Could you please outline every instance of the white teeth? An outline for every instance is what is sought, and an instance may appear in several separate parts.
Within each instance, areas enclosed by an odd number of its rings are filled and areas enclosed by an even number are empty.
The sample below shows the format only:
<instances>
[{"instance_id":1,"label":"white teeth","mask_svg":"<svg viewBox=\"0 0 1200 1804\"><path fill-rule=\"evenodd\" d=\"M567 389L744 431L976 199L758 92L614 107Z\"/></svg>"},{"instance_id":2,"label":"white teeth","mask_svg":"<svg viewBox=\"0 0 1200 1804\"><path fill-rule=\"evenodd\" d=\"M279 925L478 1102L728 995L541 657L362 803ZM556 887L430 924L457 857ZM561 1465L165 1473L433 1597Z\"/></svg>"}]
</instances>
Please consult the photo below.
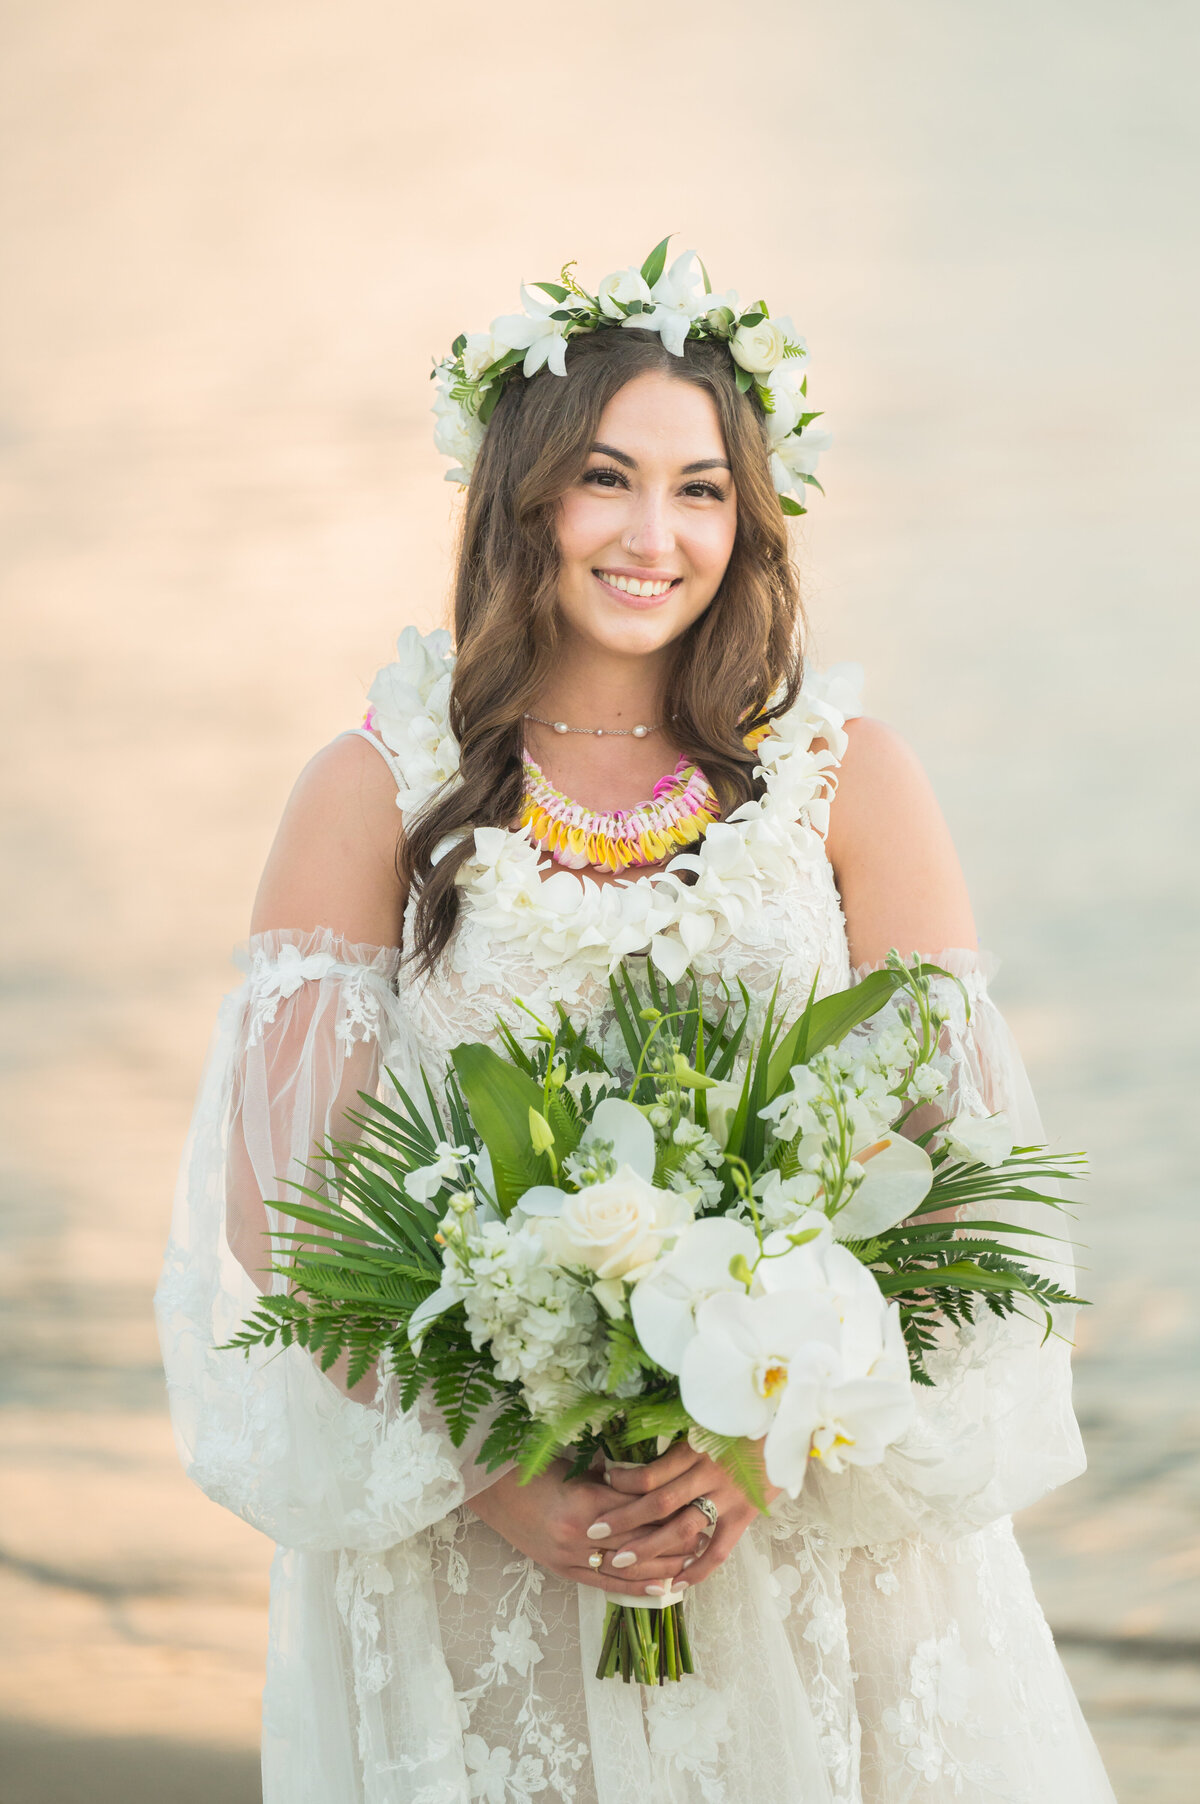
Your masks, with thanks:
<instances>
[{"instance_id":1,"label":"white teeth","mask_svg":"<svg viewBox=\"0 0 1200 1804\"><path fill-rule=\"evenodd\" d=\"M641 597L652 597L664 594L673 587L675 578L659 580L651 579L640 580L603 572L603 580L618 591Z\"/></svg>"}]
</instances>

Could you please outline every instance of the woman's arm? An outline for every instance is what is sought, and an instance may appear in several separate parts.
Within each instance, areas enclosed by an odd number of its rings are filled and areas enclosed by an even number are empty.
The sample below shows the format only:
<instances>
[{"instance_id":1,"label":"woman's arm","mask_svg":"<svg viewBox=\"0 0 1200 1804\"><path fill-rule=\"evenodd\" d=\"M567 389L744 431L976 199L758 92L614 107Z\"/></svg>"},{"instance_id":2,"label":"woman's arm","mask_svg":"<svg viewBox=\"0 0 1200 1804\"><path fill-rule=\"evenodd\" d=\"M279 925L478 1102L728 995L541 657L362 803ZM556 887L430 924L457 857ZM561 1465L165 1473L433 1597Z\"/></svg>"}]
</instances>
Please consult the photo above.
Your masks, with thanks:
<instances>
[{"instance_id":1,"label":"woman's arm","mask_svg":"<svg viewBox=\"0 0 1200 1804\"><path fill-rule=\"evenodd\" d=\"M356 734L332 742L311 759L292 790L267 860L253 908L251 933L281 928L304 931L326 926L353 943L399 946L406 897L396 869L401 823L396 804L395 781L383 759Z\"/></svg>"},{"instance_id":2,"label":"woman's arm","mask_svg":"<svg viewBox=\"0 0 1200 1804\"><path fill-rule=\"evenodd\" d=\"M884 723L867 717L847 722L848 747L840 767L836 796L831 809L827 848L843 906L852 967L883 960L892 946L905 955L915 952L930 954L947 947L976 948L975 926L964 879L946 823L921 765L903 739Z\"/></svg>"}]
</instances>

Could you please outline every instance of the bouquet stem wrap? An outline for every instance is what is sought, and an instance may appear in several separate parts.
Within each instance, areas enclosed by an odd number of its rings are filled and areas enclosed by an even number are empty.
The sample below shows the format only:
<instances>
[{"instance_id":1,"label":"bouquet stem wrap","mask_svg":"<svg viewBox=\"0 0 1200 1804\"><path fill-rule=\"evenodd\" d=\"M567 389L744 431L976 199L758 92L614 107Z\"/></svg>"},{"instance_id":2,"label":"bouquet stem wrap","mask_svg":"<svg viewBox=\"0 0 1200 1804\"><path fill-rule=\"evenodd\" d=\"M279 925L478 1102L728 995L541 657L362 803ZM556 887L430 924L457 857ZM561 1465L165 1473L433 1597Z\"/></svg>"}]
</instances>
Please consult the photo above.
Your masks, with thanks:
<instances>
[{"instance_id":1,"label":"bouquet stem wrap","mask_svg":"<svg viewBox=\"0 0 1200 1804\"><path fill-rule=\"evenodd\" d=\"M601 1649L596 1675L600 1679L619 1677L626 1683L661 1685L695 1671L683 1612L686 1592L669 1586L662 1594L638 1596L623 1594L607 1594ZM605 1456L605 1471L641 1466L655 1455L651 1451L646 1461L616 1460Z\"/></svg>"}]
</instances>

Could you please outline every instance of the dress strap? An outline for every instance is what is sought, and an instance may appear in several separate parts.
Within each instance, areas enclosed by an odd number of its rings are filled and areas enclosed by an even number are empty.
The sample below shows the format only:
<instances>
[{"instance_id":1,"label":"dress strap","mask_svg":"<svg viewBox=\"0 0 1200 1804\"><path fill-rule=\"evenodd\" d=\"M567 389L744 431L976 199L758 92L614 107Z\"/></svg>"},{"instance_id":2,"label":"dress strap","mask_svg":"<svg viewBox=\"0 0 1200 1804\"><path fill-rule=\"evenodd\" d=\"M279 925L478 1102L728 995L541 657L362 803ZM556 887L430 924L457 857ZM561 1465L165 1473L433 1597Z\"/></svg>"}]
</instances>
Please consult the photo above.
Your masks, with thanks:
<instances>
[{"instance_id":1,"label":"dress strap","mask_svg":"<svg viewBox=\"0 0 1200 1804\"><path fill-rule=\"evenodd\" d=\"M366 727L356 727L345 731L337 737L357 736L362 738L376 750L386 763L396 783L398 789L406 787L404 775L398 761L385 745Z\"/></svg>"}]
</instances>

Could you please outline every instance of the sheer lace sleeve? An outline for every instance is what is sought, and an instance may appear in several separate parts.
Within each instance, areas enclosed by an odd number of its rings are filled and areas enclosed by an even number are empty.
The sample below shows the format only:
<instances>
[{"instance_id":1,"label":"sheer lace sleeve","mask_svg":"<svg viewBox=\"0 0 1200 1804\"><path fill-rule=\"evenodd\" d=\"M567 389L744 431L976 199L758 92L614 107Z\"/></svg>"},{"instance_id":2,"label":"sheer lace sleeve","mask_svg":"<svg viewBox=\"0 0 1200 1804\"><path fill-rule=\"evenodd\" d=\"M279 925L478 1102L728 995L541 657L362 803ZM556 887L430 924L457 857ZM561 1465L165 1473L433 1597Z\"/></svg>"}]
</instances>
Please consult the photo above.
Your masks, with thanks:
<instances>
[{"instance_id":1,"label":"sheer lace sleeve","mask_svg":"<svg viewBox=\"0 0 1200 1804\"><path fill-rule=\"evenodd\" d=\"M817 1471L807 1481L797 1506L807 1521L844 1546L883 1543L917 1534L936 1540L956 1538L1027 1506L1084 1470L1085 1459L1071 1404L1070 1343L1074 1311L1056 1313L1056 1334L1043 1343L1043 1323L1018 1316L1000 1319L983 1309L975 1326L946 1331L942 1347L928 1360L934 1388L917 1387L917 1423L875 1468L856 1468L836 1477ZM945 951L929 957L961 979L970 1001L969 1021L957 985L937 979L937 1001L951 1013L942 1037L952 1074L943 1104L946 1114L1008 1112L1018 1144L1040 1144L1045 1136L1023 1064L1008 1026L988 995L987 981L995 962L974 952ZM1042 1205L1004 1205L1003 1218L1058 1235L1069 1234L1070 1219ZM1056 1242L1038 1263L1071 1289L1075 1278L1069 1247ZM859 981L872 966L855 971Z\"/></svg>"},{"instance_id":2,"label":"sheer lace sleeve","mask_svg":"<svg viewBox=\"0 0 1200 1804\"><path fill-rule=\"evenodd\" d=\"M259 1290L285 1282L261 1275L270 1261L266 1230L282 1221L269 1202L282 1196L287 1179L304 1181L316 1143L344 1130L344 1111L380 1085L385 1063L403 1079L415 1064L393 990L400 956L394 949L355 946L323 931L311 934L272 931L250 941L246 980L222 1007L181 1168L170 1237L156 1305L174 1428L184 1466L203 1491L284 1545L320 1549L380 1550L411 1535L496 1479L473 1464L476 1440L455 1450L431 1404L401 1413L387 1380L349 1395L301 1349L218 1352L250 1311Z\"/></svg>"}]
</instances>

